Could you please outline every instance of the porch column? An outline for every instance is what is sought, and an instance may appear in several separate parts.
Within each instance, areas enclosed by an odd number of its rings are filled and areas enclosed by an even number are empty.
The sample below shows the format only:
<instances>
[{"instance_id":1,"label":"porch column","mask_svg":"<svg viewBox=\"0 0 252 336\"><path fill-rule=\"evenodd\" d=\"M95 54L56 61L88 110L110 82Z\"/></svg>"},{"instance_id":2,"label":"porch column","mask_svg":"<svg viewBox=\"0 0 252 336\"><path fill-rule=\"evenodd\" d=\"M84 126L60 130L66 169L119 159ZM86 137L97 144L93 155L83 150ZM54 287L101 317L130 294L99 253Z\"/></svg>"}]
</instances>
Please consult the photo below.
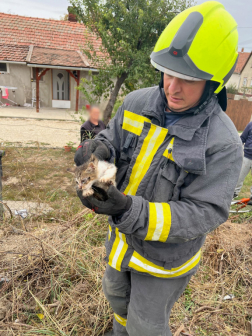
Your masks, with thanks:
<instances>
[{"instance_id":1,"label":"porch column","mask_svg":"<svg viewBox=\"0 0 252 336\"><path fill-rule=\"evenodd\" d=\"M79 91L77 88L76 95L76 107L75 111L78 112L79 98ZM77 70L77 80L76 78L77 87L79 87L80 81L80 70Z\"/></svg>"},{"instance_id":2,"label":"porch column","mask_svg":"<svg viewBox=\"0 0 252 336\"><path fill-rule=\"evenodd\" d=\"M36 68L36 112L39 112L39 68Z\"/></svg>"}]
</instances>

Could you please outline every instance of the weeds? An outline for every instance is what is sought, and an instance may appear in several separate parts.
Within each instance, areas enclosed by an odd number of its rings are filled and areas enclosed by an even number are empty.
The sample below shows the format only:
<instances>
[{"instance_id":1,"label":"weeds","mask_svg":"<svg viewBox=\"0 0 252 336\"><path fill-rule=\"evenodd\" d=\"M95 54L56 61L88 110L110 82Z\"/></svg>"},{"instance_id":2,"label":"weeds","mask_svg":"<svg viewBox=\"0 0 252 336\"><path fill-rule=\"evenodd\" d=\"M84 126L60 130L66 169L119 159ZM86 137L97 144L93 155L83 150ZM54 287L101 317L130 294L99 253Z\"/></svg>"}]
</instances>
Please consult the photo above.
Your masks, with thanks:
<instances>
[{"instance_id":1,"label":"weeds","mask_svg":"<svg viewBox=\"0 0 252 336\"><path fill-rule=\"evenodd\" d=\"M3 162L4 181L3 192L4 200L11 199L17 201L30 201L49 204L52 209L48 214L28 217L22 221L19 217L6 218L0 226L0 278L6 278L0 289L0 336L19 335L33 335L101 336L112 327L112 312L102 292L101 281L106 264L104 260L105 254L104 243L107 232L107 220L105 216L99 216L84 209L76 197L71 175L66 174L66 168L72 165L73 154L57 150L11 148L7 150ZM173 308L170 321L172 331L175 332L183 324L187 334L198 336L206 335L240 336L251 335L252 299L252 267L251 234L252 224L236 224L229 221L213 232L207 238L199 271L191 280L183 295ZM225 299L226 294L233 294L234 298L230 300ZM249 187L250 181L245 183L244 189Z\"/></svg>"}]
</instances>

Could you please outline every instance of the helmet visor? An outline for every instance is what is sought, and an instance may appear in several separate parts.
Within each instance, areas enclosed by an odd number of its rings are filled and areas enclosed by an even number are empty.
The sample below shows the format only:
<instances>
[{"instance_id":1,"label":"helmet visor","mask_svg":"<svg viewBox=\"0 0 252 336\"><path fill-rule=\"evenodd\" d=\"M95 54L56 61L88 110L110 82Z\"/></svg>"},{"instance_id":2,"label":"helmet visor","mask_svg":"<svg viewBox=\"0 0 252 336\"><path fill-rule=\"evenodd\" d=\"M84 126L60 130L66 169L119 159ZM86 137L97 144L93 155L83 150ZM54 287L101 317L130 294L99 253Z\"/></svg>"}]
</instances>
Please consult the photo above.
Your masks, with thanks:
<instances>
[{"instance_id":1,"label":"helmet visor","mask_svg":"<svg viewBox=\"0 0 252 336\"><path fill-rule=\"evenodd\" d=\"M156 63L151 59L151 63L155 68L164 73L171 76L187 80L192 81L204 81L204 79L201 79L193 77L179 73L164 67Z\"/></svg>"}]
</instances>

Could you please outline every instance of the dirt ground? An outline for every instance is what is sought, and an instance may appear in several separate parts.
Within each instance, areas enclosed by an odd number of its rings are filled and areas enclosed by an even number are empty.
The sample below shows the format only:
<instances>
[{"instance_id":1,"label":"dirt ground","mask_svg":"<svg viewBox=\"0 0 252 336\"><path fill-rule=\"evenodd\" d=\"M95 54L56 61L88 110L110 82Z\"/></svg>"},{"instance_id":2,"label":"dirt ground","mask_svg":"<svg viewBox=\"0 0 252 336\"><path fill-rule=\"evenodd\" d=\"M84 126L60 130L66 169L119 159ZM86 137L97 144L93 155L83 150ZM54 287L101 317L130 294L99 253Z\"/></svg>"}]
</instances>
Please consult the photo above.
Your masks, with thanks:
<instances>
[{"instance_id":1,"label":"dirt ground","mask_svg":"<svg viewBox=\"0 0 252 336\"><path fill-rule=\"evenodd\" d=\"M76 143L78 146L80 138L80 123L73 121L44 120L36 119L29 119L7 118L0 118L0 142L6 144L16 144L24 146L32 146L39 143L43 147L57 147L61 148L65 145L70 141Z\"/></svg>"}]
</instances>

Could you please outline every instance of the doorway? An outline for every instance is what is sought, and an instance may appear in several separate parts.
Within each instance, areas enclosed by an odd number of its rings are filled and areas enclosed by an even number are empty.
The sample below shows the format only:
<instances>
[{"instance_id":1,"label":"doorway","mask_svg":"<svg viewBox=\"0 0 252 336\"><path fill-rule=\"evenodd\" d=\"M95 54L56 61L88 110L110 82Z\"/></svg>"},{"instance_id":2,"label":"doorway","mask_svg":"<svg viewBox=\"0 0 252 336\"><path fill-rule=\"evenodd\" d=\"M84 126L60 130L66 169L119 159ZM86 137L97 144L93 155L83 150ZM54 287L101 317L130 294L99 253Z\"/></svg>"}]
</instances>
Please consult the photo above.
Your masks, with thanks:
<instances>
[{"instance_id":1,"label":"doorway","mask_svg":"<svg viewBox=\"0 0 252 336\"><path fill-rule=\"evenodd\" d=\"M67 71L58 69L53 69L52 73L53 75L53 94L52 107L65 108L70 108L69 91L69 75Z\"/></svg>"}]
</instances>

